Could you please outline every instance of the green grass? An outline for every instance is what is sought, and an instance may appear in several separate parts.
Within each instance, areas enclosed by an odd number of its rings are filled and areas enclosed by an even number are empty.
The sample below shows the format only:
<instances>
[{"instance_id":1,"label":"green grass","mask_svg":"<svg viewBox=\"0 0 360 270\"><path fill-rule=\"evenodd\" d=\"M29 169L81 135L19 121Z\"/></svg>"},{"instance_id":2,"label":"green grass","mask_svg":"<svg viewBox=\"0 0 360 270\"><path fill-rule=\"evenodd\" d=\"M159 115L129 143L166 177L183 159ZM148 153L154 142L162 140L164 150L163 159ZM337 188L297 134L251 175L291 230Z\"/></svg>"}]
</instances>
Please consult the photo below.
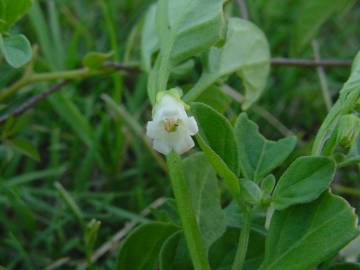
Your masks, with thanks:
<instances>
[{"instance_id":1,"label":"green grass","mask_svg":"<svg viewBox=\"0 0 360 270\"><path fill-rule=\"evenodd\" d=\"M102 221L95 250L110 239L130 221L146 224L153 216L144 216L139 213L157 198L171 196L169 180L161 167L162 159L144 144L143 129L152 112L146 94L146 73L122 73L74 81L17 119L12 138L27 138L37 149L42 159L38 162L7 148L0 142L0 264L8 269L43 269L57 262L62 263L58 269L81 269L86 259L86 248L84 244L84 227L93 218ZM90 51L108 52L114 51L114 61L140 65L139 30L144 13L152 1L145 0L51 1L34 1L34 8L13 30L25 33L33 44L38 45L39 55L33 67L39 72L66 70L81 67L83 57ZM302 144L293 157L310 151L313 138L327 112L322 96L316 69L281 66L273 67L266 92L257 105L271 113L302 140ZM313 58L311 45L300 53L293 54L290 49L293 19L297 12L286 5L276 10L276 3L265 5L265 1L255 1L249 7L250 18L266 33L272 48L272 55L279 57ZM332 17L321 29L317 36L321 49L321 57L328 59L352 59L359 48L359 35L360 7L358 3L342 14ZM14 108L24 100L48 88L52 83L37 83L26 87L0 105L0 115ZM350 69L345 66L325 69L332 98L336 100L339 89L348 76ZM345 186L359 189L358 168L354 166L340 171L336 182ZM22 70L13 70L0 61L0 89L21 77ZM254 110L249 110L250 117L257 122L266 136L274 139L283 136ZM94 269L113 269L116 262L116 249L107 252L94 263ZM240 111L240 104L232 102L226 113L232 120ZM193 74L180 83L191 83L200 74L196 69ZM236 89L241 90L241 81L231 77L230 84ZM354 206L359 206L359 198L349 194L348 198ZM238 14L237 4L233 3L226 11ZM5 129L5 125L0 125L0 133Z\"/></svg>"}]
</instances>

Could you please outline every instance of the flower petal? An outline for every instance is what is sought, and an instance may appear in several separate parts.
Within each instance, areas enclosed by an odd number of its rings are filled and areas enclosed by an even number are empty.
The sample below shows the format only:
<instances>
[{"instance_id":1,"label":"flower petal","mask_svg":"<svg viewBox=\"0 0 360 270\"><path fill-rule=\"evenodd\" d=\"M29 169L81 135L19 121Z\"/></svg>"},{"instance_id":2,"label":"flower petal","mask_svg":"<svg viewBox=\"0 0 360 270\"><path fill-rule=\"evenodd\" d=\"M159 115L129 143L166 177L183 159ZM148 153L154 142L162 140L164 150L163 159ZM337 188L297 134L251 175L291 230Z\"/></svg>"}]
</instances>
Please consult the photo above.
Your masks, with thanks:
<instances>
[{"instance_id":1,"label":"flower petal","mask_svg":"<svg viewBox=\"0 0 360 270\"><path fill-rule=\"evenodd\" d=\"M162 140L156 139L153 142L153 146L155 150L165 155L169 154L170 153L172 149L167 142Z\"/></svg>"},{"instance_id":2,"label":"flower petal","mask_svg":"<svg viewBox=\"0 0 360 270\"><path fill-rule=\"evenodd\" d=\"M193 140L190 136L186 136L184 137L174 145L175 147L175 149L178 154L182 154L190 150L195 145Z\"/></svg>"},{"instance_id":3,"label":"flower petal","mask_svg":"<svg viewBox=\"0 0 360 270\"><path fill-rule=\"evenodd\" d=\"M192 136L196 134L197 132L198 134L198 126L196 121L194 117L192 116L193 117L188 117L187 122L187 127L189 131L190 135L192 135Z\"/></svg>"},{"instance_id":4,"label":"flower petal","mask_svg":"<svg viewBox=\"0 0 360 270\"><path fill-rule=\"evenodd\" d=\"M159 130L157 122L153 121L149 121L147 122L146 131L146 135L150 138L154 139L156 138L158 133L158 128Z\"/></svg>"}]
</instances>

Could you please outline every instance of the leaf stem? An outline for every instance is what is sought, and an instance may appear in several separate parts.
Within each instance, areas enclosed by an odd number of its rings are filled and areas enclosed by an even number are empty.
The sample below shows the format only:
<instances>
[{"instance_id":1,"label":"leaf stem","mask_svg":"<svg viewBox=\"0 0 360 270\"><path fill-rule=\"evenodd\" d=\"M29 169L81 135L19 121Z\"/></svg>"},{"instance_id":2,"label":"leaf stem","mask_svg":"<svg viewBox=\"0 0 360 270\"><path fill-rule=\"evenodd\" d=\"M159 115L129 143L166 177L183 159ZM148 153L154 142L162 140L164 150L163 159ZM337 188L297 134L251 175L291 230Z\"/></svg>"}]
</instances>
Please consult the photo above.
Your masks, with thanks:
<instances>
[{"instance_id":1,"label":"leaf stem","mask_svg":"<svg viewBox=\"0 0 360 270\"><path fill-rule=\"evenodd\" d=\"M189 251L195 270L210 270L210 268L203 242L193 209L192 209L189 192L185 182L185 178L183 173L182 162L180 156L173 150L167 157L167 161L173 190L175 197L178 210L181 220L187 244Z\"/></svg>"},{"instance_id":2,"label":"leaf stem","mask_svg":"<svg viewBox=\"0 0 360 270\"><path fill-rule=\"evenodd\" d=\"M244 213L244 220L242 229L240 234L239 243L234 262L232 266L232 270L241 270L243 267L245 261L248 245L251 227L251 213L252 212L248 211Z\"/></svg>"}]
</instances>

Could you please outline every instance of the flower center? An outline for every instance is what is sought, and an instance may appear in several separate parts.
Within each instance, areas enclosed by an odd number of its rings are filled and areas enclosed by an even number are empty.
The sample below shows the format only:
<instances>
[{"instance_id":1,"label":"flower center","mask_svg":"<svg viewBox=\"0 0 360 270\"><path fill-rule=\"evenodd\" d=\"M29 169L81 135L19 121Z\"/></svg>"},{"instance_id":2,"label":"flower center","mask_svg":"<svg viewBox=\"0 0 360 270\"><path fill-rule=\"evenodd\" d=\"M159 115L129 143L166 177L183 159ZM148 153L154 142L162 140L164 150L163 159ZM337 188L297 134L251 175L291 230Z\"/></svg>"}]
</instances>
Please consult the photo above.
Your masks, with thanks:
<instances>
[{"instance_id":1,"label":"flower center","mask_svg":"<svg viewBox=\"0 0 360 270\"><path fill-rule=\"evenodd\" d=\"M179 119L165 119L164 122L164 128L167 132L171 133L172 132L176 132L177 129L181 122L181 120Z\"/></svg>"}]
</instances>

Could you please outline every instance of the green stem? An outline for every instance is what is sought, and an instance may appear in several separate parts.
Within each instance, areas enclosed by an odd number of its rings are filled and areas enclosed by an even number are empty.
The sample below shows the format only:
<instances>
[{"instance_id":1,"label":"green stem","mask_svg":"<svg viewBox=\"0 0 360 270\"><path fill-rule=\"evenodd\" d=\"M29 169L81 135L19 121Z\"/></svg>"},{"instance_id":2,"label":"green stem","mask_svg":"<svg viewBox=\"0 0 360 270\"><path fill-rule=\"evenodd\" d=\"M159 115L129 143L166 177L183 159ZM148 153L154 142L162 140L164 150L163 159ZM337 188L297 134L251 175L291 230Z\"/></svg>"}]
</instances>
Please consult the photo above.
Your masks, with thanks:
<instances>
[{"instance_id":1,"label":"green stem","mask_svg":"<svg viewBox=\"0 0 360 270\"><path fill-rule=\"evenodd\" d=\"M232 270L241 270L243 267L245 261L248 245L249 238L251 227L251 214L250 212L246 212L245 214L244 212L244 220L242 229L240 234L239 243L234 262L232 266Z\"/></svg>"},{"instance_id":2,"label":"green stem","mask_svg":"<svg viewBox=\"0 0 360 270\"><path fill-rule=\"evenodd\" d=\"M69 80L82 79L90 77L99 76L111 73L117 70L113 68L106 68L102 70L93 70L86 68L79 69L65 71L51 72L29 74L25 74L22 78L13 84L1 91L0 92L0 102L6 99L15 93L23 87L32 83L44 81L59 80Z\"/></svg>"},{"instance_id":3,"label":"green stem","mask_svg":"<svg viewBox=\"0 0 360 270\"><path fill-rule=\"evenodd\" d=\"M161 49L160 57L159 68L157 84L157 91L163 91L167 90L167 86L170 75L171 63L170 59L171 55L171 51L172 51L175 39L171 34L169 38L167 41Z\"/></svg>"},{"instance_id":4,"label":"green stem","mask_svg":"<svg viewBox=\"0 0 360 270\"><path fill-rule=\"evenodd\" d=\"M167 156L167 160L170 176L175 197L178 211L180 216L186 240L189 251L195 270L210 270L209 264L205 249L196 218L191 205L190 196L187 186L185 182L185 178L183 173L182 162L180 157L174 150Z\"/></svg>"}]
</instances>

